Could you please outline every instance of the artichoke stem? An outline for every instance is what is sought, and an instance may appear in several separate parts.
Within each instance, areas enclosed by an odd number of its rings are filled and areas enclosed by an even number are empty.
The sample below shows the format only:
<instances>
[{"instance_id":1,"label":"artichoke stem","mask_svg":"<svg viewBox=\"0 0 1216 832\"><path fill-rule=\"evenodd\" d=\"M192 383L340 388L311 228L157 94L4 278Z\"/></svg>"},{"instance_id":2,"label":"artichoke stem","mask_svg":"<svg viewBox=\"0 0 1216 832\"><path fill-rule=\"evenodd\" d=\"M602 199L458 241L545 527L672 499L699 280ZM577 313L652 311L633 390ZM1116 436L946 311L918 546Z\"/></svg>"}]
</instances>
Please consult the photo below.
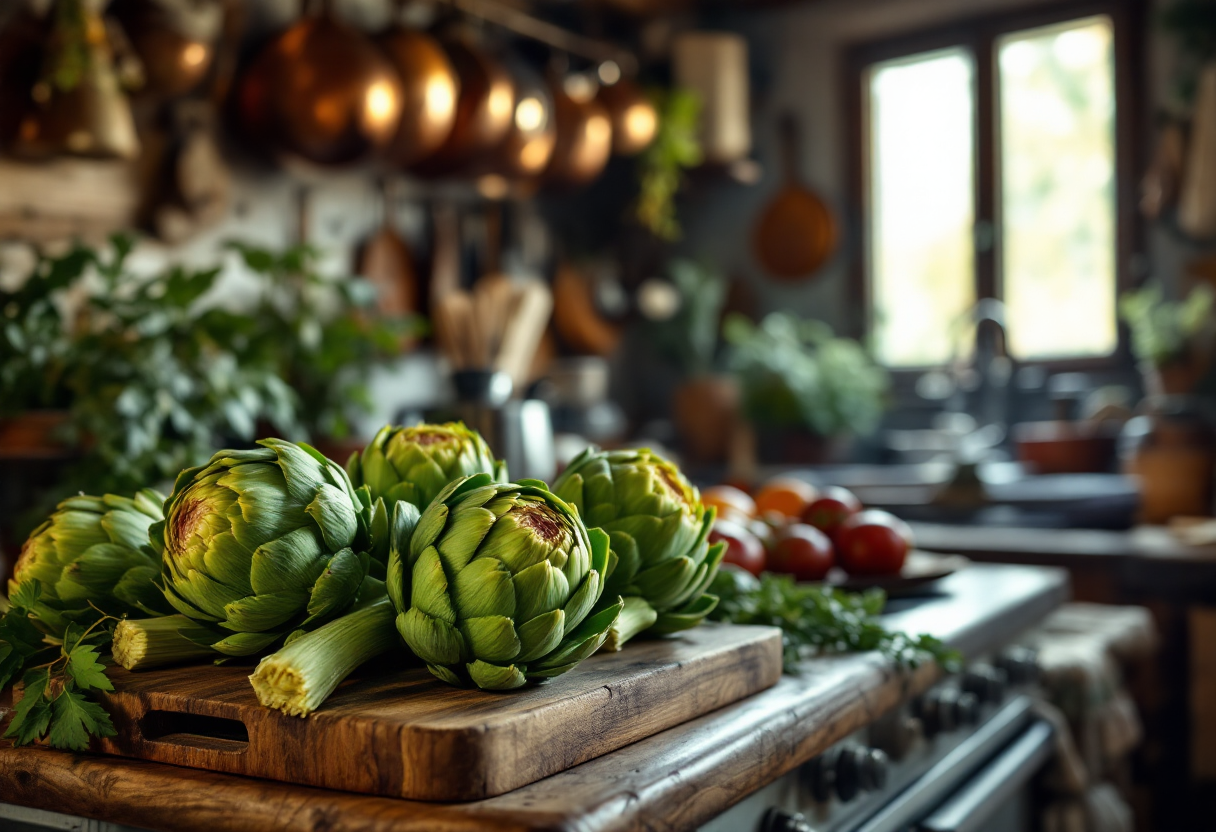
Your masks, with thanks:
<instances>
[{"instance_id":1,"label":"artichoke stem","mask_svg":"<svg viewBox=\"0 0 1216 832\"><path fill-rule=\"evenodd\" d=\"M112 649L114 661L128 670L139 670L193 660L215 657L216 652L204 643L199 643L196 639L206 642L215 639L212 631L181 615L171 615L152 618L120 621L115 628Z\"/></svg>"},{"instance_id":2,"label":"artichoke stem","mask_svg":"<svg viewBox=\"0 0 1216 832\"><path fill-rule=\"evenodd\" d=\"M607 637L601 649L602 652L617 652L630 640L648 628L656 622L658 614L645 599L637 596L628 596L623 598L624 606L616 622L608 631Z\"/></svg>"},{"instance_id":3,"label":"artichoke stem","mask_svg":"<svg viewBox=\"0 0 1216 832\"><path fill-rule=\"evenodd\" d=\"M363 663L397 645L398 637L394 621L396 613L388 597L382 598L296 639L275 653L262 659L249 678L261 704L294 716L306 716L318 708L347 676Z\"/></svg>"}]
</instances>

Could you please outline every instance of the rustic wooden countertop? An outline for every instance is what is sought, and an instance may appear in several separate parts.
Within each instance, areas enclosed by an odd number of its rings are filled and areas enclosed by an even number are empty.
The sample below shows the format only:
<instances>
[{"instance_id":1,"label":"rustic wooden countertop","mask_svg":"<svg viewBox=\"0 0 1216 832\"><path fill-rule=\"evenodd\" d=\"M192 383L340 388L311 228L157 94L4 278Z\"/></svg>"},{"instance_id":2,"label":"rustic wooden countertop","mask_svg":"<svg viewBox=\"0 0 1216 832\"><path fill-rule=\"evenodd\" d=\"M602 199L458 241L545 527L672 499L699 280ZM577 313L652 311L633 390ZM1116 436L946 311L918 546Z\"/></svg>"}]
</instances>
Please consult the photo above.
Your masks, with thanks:
<instances>
[{"instance_id":1,"label":"rustic wooden countertop","mask_svg":"<svg viewBox=\"0 0 1216 832\"><path fill-rule=\"evenodd\" d=\"M499 797L467 804L438 804L354 795L136 761L32 748L0 747L0 801L167 832L465 832L472 830L566 830L583 832L692 829L815 755L894 705L904 694L927 687L938 674L932 665L911 673L897 672L872 653L810 660L798 676L785 676L774 688L625 748ZM938 582L933 595L888 617L892 626L939 636L969 656L997 648L1037 622L1068 597L1068 579L1062 570L1021 566L975 565Z\"/></svg>"},{"instance_id":2,"label":"rustic wooden countertop","mask_svg":"<svg viewBox=\"0 0 1216 832\"><path fill-rule=\"evenodd\" d=\"M1216 545L1187 545L1176 538L1167 528L1160 526L1141 526L1125 531L1081 529L1056 529L912 523L917 545L923 549L974 556L999 555L1056 563L1063 559L1079 559L1089 561L1097 559L1123 560L1134 559L1162 563L1216 565Z\"/></svg>"}]
</instances>

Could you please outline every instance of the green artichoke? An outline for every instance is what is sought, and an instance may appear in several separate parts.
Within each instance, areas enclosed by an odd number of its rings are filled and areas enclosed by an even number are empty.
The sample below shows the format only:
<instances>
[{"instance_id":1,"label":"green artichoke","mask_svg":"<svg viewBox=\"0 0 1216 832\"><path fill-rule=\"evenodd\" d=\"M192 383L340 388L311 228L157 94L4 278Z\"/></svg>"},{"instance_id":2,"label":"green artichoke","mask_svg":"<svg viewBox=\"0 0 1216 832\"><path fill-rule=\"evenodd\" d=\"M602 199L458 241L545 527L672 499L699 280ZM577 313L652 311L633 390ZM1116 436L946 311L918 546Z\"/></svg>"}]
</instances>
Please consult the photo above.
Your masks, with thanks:
<instances>
[{"instance_id":1,"label":"green artichoke","mask_svg":"<svg viewBox=\"0 0 1216 832\"><path fill-rule=\"evenodd\" d=\"M540 482L494 483L490 474L480 474L453 482L436 497L416 521L410 511L394 511L387 579L387 592L397 611L396 626L405 642L438 678L458 686L470 682L484 689L508 689L566 672L599 648L623 607L619 597L600 600L610 553L607 534L587 530L576 512Z\"/></svg>"},{"instance_id":2,"label":"green artichoke","mask_svg":"<svg viewBox=\"0 0 1216 832\"><path fill-rule=\"evenodd\" d=\"M355 490L343 469L308 446L267 438L260 449L216 452L208 464L181 472L165 508L165 520L151 529L153 540L162 547L164 595L179 613L213 632L205 641L211 649L232 657L257 653L297 630L311 629L351 608L364 586L372 559L373 525L388 527L381 505L376 512L366 489Z\"/></svg>"},{"instance_id":3,"label":"green artichoke","mask_svg":"<svg viewBox=\"0 0 1216 832\"><path fill-rule=\"evenodd\" d=\"M638 632L669 633L695 627L714 609L718 598L705 592L716 575L726 544L708 544L708 536L716 513L702 505L699 493L674 465L647 449L604 451L591 447L575 458L554 484L553 492L576 508L588 527L600 528L609 534L615 563L610 567L604 597L623 596L627 611L609 638L608 649L616 649Z\"/></svg>"},{"instance_id":4,"label":"green artichoke","mask_svg":"<svg viewBox=\"0 0 1216 832\"><path fill-rule=\"evenodd\" d=\"M454 479L481 473L491 474L499 483L507 480L505 464L495 460L487 444L477 432L456 421L443 424L425 424L409 427L384 426L361 453L353 453L347 464L348 475L356 486L367 484L373 499L383 499L387 507L403 501L413 504L421 511Z\"/></svg>"},{"instance_id":5,"label":"green artichoke","mask_svg":"<svg viewBox=\"0 0 1216 832\"><path fill-rule=\"evenodd\" d=\"M28 618L53 642L61 639L72 622L86 628L104 615L121 616L131 614L157 615L170 611L156 584L159 573L159 558L149 543L149 528L161 519L162 495L147 488L131 498L109 495L103 497L75 496L60 503L55 513L35 530L22 547L8 591L14 599L35 597L28 607ZM22 586L37 583L37 592L22 592Z\"/></svg>"}]
</instances>

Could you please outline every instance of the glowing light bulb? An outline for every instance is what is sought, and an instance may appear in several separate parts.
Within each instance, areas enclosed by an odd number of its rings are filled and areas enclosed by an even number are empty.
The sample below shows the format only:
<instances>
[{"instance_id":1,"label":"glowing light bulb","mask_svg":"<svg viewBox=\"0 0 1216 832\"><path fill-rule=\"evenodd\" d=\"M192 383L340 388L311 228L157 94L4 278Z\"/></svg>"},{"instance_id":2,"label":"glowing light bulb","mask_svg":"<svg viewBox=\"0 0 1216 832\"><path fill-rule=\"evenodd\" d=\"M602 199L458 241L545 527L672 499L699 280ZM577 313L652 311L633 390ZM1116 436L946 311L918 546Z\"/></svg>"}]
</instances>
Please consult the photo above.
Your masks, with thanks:
<instances>
[{"instance_id":1,"label":"glowing light bulb","mask_svg":"<svg viewBox=\"0 0 1216 832\"><path fill-rule=\"evenodd\" d=\"M397 98L394 90L388 82L382 81L375 83L368 87L365 97L365 110L370 121L374 123L382 123L392 120L397 112Z\"/></svg>"},{"instance_id":2,"label":"glowing light bulb","mask_svg":"<svg viewBox=\"0 0 1216 832\"><path fill-rule=\"evenodd\" d=\"M515 116L516 127L522 132L529 133L543 127L546 120L546 115L544 106L540 100L532 95L521 100L516 107Z\"/></svg>"}]
</instances>

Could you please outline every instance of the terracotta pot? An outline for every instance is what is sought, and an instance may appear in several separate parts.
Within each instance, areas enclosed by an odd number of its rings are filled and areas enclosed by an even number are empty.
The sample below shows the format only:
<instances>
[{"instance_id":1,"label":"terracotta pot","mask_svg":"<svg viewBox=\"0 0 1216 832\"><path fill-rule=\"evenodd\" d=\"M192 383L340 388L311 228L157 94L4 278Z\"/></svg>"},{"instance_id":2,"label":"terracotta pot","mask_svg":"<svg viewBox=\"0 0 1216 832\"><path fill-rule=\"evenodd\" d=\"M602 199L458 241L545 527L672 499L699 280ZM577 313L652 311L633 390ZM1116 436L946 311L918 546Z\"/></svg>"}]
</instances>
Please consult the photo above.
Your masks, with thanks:
<instances>
[{"instance_id":1,"label":"terracotta pot","mask_svg":"<svg viewBox=\"0 0 1216 832\"><path fill-rule=\"evenodd\" d=\"M1216 432L1191 403L1184 399L1150 399L1145 401L1149 412L1127 422L1121 437L1122 471L1139 479L1141 487L1141 522L1157 524L1176 516L1205 516L1211 514L1213 501L1213 478L1216 473Z\"/></svg>"},{"instance_id":2,"label":"terracotta pot","mask_svg":"<svg viewBox=\"0 0 1216 832\"><path fill-rule=\"evenodd\" d=\"M60 456L69 452L69 446L62 438L63 431L70 419L70 413L60 410L34 410L15 417L0 419L0 456L12 458L25 456L34 457Z\"/></svg>"},{"instance_id":3,"label":"terracotta pot","mask_svg":"<svg viewBox=\"0 0 1216 832\"><path fill-rule=\"evenodd\" d=\"M720 462L726 460L732 435L738 420L740 394L737 380L732 376L703 376L686 381L674 390L672 400L672 412L683 450L692 462Z\"/></svg>"}]
</instances>

